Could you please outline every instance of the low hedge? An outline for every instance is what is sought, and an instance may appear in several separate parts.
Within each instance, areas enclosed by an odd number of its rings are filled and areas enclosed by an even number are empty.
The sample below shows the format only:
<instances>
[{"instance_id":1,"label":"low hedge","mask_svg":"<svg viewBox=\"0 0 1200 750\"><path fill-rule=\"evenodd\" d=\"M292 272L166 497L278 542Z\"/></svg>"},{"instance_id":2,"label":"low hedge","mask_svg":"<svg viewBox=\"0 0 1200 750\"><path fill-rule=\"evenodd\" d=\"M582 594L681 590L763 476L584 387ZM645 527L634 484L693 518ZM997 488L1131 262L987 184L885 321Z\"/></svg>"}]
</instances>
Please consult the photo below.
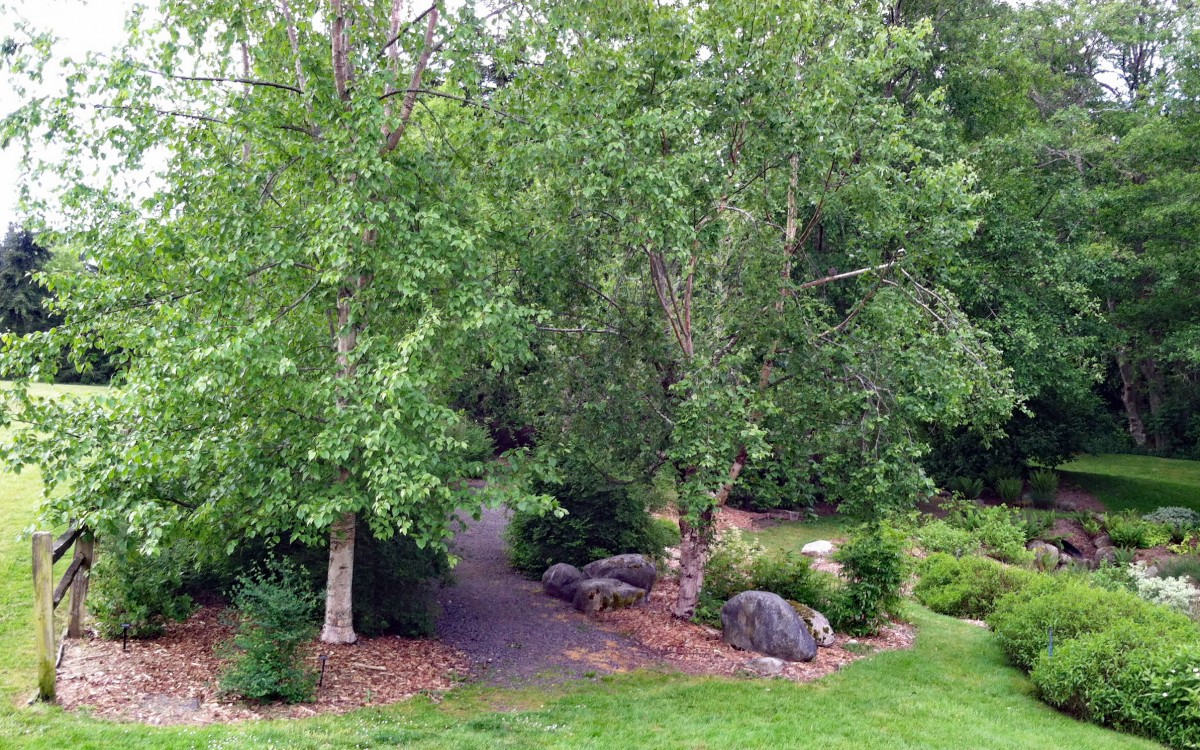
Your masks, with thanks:
<instances>
[{"instance_id":1,"label":"low hedge","mask_svg":"<svg viewBox=\"0 0 1200 750\"><path fill-rule=\"evenodd\" d=\"M1186 616L1149 603L1128 592L1099 589L1078 578L1045 576L1041 580L1003 597L987 620L1011 662L1027 671L1033 668L1040 654L1047 652L1051 628L1055 644L1061 645L1074 638L1101 632L1132 622L1160 633L1179 632L1196 634L1195 626Z\"/></svg>"},{"instance_id":2,"label":"low hedge","mask_svg":"<svg viewBox=\"0 0 1200 750\"><path fill-rule=\"evenodd\" d=\"M939 552L929 556L919 567L920 578L913 593L921 603L938 613L960 618L983 619L992 613L998 600L1035 582L1038 574L1028 570L1003 565L991 559L974 556L957 557Z\"/></svg>"}]
</instances>

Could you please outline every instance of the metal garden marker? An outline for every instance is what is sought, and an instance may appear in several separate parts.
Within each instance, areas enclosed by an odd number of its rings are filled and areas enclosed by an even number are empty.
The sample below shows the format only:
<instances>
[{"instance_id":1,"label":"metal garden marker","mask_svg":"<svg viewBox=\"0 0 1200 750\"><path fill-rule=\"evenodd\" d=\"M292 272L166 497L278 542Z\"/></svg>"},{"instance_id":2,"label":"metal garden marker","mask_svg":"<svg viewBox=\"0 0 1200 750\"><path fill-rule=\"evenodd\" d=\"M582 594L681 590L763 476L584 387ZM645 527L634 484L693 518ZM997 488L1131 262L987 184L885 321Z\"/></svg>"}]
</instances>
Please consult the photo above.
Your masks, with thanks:
<instances>
[{"instance_id":1,"label":"metal garden marker","mask_svg":"<svg viewBox=\"0 0 1200 750\"><path fill-rule=\"evenodd\" d=\"M322 654L318 656L321 665L318 686L319 689L323 684L323 680L325 672L328 655Z\"/></svg>"},{"instance_id":2,"label":"metal garden marker","mask_svg":"<svg viewBox=\"0 0 1200 750\"><path fill-rule=\"evenodd\" d=\"M1048 628L1048 656L1051 657L1053 656L1053 627Z\"/></svg>"},{"instance_id":3,"label":"metal garden marker","mask_svg":"<svg viewBox=\"0 0 1200 750\"><path fill-rule=\"evenodd\" d=\"M122 651L125 652L127 651L128 638L128 633L132 623L122 623L121 626L122 627L123 639Z\"/></svg>"}]
</instances>

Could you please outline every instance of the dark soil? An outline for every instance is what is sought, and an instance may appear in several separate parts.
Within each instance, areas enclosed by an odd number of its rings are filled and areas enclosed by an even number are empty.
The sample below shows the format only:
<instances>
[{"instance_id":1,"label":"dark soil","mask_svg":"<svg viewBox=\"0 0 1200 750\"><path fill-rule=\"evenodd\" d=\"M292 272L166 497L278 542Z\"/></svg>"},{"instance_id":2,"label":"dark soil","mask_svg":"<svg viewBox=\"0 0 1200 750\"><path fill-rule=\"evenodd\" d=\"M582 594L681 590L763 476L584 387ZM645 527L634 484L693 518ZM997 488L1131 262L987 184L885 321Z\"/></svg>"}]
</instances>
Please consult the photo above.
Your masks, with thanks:
<instances>
[{"instance_id":1,"label":"dark soil","mask_svg":"<svg viewBox=\"0 0 1200 750\"><path fill-rule=\"evenodd\" d=\"M502 685L544 684L574 678L625 671L661 663L657 655L625 636L602 628L597 622L574 610L566 603L543 594L540 583L525 579L508 566L502 535L508 516L507 510L485 509L480 521L469 521L454 541L453 552L461 558L453 573L455 584L444 586L437 596L443 610L437 628L442 643L467 653L474 677L489 684Z\"/></svg>"}]
</instances>

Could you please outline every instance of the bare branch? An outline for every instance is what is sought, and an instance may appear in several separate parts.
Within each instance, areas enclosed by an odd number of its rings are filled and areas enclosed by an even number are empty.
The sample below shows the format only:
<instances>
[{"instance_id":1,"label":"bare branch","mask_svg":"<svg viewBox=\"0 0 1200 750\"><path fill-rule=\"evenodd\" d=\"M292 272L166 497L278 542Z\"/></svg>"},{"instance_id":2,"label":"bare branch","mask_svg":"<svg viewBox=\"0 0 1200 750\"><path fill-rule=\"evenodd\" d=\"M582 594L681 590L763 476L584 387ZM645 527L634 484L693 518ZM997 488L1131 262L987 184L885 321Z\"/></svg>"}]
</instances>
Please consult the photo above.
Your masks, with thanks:
<instances>
[{"instance_id":1,"label":"bare branch","mask_svg":"<svg viewBox=\"0 0 1200 750\"><path fill-rule=\"evenodd\" d=\"M902 249L898 254L897 258L886 263L843 273L833 275L807 282L798 286L797 289L807 289L825 285L833 282L863 275L871 272L885 270L895 265L903 256Z\"/></svg>"},{"instance_id":2,"label":"bare branch","mask_svg":"<svg viewBox=\"0 0 1200 750\"><path fill-rule=\"evenodd\" d=\"M320 286L322 280L318 279L298 298L291 304L277 315L271 322L271 326L278 324L285 316L294 310Z\"/></svg>"},{"instance_id":3,"label":"bare branch","mask_svg":"<svg viewBox=\"0 0 1200 750\"><path fill-rule=\"evenodd\" d=\"M422 94L456 101L488 111L524 124L529 124L525 119L507 112L492 107L484 103L447 93L434 90L419 88L390 90L379 98L384 99L402 94Z\"/></svg>"},{"instance_id":4,"label":"bare branch","mask_svg":"<svg viewBox=\"0 0 1200 750\"><path fill-rule=\"evenodd\" d=\"M383 57L387 52L411 27L419 22L432 12L436 12L437 4L435 3L406 24L403 28L393 30L393 34L389 40L380 48L376 55L376 59Z\"/></svg>"},{"instance_id":5,"label":"bare branch","mask_svg":"<svg viewBox=\"0 0 1200 750\"><path fill-rule=\"evenodd\" d=\"M434 50L433 37L439 15L435 4L428 16L428 20L423 49L415 67L409 88L404 99L400 115L400 123L387 138L381 153L385 154L395 149L408 126L415 104L417 92L420 88L421 80L430 58Z\"/></svg>"},{"instance_id":6,"label":"bare branch","mask_svg":"<svg viewBox=\"0 0 1200 750\"><path fill-rule=\"evenodd\" d=\"M556 333L579 334L595 334L620 335L618 331L612 329L566 328L547 327L543 326L537 326L537 330L542 331Z\"/></svg>"},{"instance_id":7,"label":"bare branch","mask_svg":"<svg viewBox=\"0 0 1200 750\"><path fill-rule=\"evenodd\" d=\"M280 7L286 22L289 42L292 49L298 89L302 92L306 87L306 80L301 61L298 38L297 28L292 15L288 0L280 0Z\"/></svg>"}]
</instances>

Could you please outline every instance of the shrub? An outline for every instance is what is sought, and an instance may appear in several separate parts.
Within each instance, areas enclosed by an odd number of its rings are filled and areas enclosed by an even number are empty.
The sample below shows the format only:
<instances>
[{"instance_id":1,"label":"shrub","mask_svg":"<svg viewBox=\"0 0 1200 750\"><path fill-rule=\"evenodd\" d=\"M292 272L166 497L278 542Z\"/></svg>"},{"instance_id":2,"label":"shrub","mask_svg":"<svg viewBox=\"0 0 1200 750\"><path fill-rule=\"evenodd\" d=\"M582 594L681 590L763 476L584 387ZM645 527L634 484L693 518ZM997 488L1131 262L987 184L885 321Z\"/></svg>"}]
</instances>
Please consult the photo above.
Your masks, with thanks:
<instances>
[{"instance_id":1,"label":"shrub","mask_svg":"<svg viewBox=\"0 0 1200 750\"><path fill-rule=\"evenodd\" d=\"M462 444L462 455L465 460L475 463L484 463L492 460L495 456L496 446L487 428L460 412L460 420L452 432L452 436Z\"/></svg>"},{"instance_id":2,"label":"shrub","mask_svg":"<svg viewBox=\"0 0 1200 750\"><path fill-rule=\"evenodd\" d=\"M836 630L854 635L868 634L876 632L884 617L895 612L900 600L900 589L906 574L905 536L884 524L875 523L859 528L834 555L834 559L842 565L842 573L845 583L834 593L829 610L825 613Z\"/></svg>"},{"instance_id":3,"label":"shrub","mask_svg":"<svg viewBox=\"0 0 1200 750\"><path fill-rule=\"evenodd\" d=\"M449 562L445 552L428 546L422 549L409 537L401 535L382 540L369 533L359 533L355 546L355 566L353 580L353 613L355 630L364 635L375 636L387 633L406 636L427 636L436 633L436 608L433 581L449 572ZM323 579L326 568L317 564L318 581ZM320 549L321 556L327 560L327 551ZM314 582L314 588L320 588L320 583Z\"/></svg>"},{"instance_id":4,"label":"shrub","mask_svg":"<svg viewBox=\"0 0 1200 750\"><path fill-rule=\"evenodd\" d=\"M1111 591L1123 591L1136 593L1136 582L1128 564L1116 565L1104 564L1090 575L1090 580L1094 586Z\"/></svg>"},{"instance_id":5,"label":"shrub","mask_svg":"<svg viewBox=\"0 0 1200 750\"><path fill-rule=\"evenodd\" d=\"M728 600L741 592L754 589L753 567L764 551L761 546L746 541L738 530L726 531L713 545L705 567L704 581L693 619L716 627L720 626L720 610Z\"/></svg>"},{"instance_id":6,"label":"shrub","mask_svg":"<svg viewBox=\"0 0 1200 750\"><path fill-rule=\"evenodd\" d=\"M1060 644L1082 635L1103 631L1119 620L1128 619L1143 625L1161 628L1164 632L1176 630L1195 632L1192 623L1186 617L1143 601L1132 593L1108 591L1092 586L1082 579L1045 577L1046 584L1040 581L1006 596L997 603L995 610L987 620L1011 662L1022 669L1029 670L1048 645L1049 630L1053 628L1055 644Z\"/></svg>"},{"instance_id":7,"label":"shrub","mask_svg":"<svg viewBox=\"0 0 1200 750\"><path fill-rule=\"evenodd\" d=\"M937 612L955 617L981 619L992 613L997 601L1004 596L1027 586L1036 574L1019 568L1008 567L987 558L968 556L957 559L945 554L934 554L922 562L919 569L920 578L913 593L921 603Z\"/></svg>"},{"instance_id":8,"label":"shrub","mask_svg":"<svg viewBox=\"0 0 1200 750\"><path fill-rule=\"evenodd\" d=\"M953 526L970 532L973 538L986 549L989 555L1013 564L1027 564L1032 561L1033 555L1025 549L1026 527L1018 512L1005 506L982 507L972 502L952 502L942 505L947 511L946 521Z\"/></svg>"},{"instance_id":9,"label":"shrub","mask_svg":"<svg viewBox=\"0 0 1200 750\"><path fill-rule=\"evenodd\" d=\"M140 552L131 540L109 539L92 573L92 595L88 603L101 635L110 638L121 637L126 623L130 625L128 635L137 639L162 635L166 621L184 621L195 608L192 598L181 591L190 551L190 545L178 544L165 546L158 555L152 556Z\"/></svg>"},{"instance_id":10,"label":"shrub","mask_svg":"<svg viewBox=\"0 0 1200 750\"><path fill-rule=\"evenodd\" d=\"M1195 584L1200 584L1200 556L1194 555L1184 555L1163 559L1157 562L1158 573L1159 577L1175 577L1190 578Z\"/></svg>"},{"instance_id":11,"label":"shrub","mask_svg":"<svg viewBox=\"0 0 1200 750\"><path fill-rule=\"evenodd\" d=\"M1179 577L1156 577L1148 575L1145 563L1136 563L1129 567L1135 586L1135 591L1142 599L1182 613L1190 615L1197 611L1197 606L1200 601L1200 592L1195 589L1187 578Z\"/></svg>"},{"instance_id":12,"label":"shrub","mask_svg":"<svg viewBox=\"0 0 1200 750\"><path fill-rule=\"evenodd\" d=\"M1115 546L1133 549L1146 548L1169 544L1172 538L1173 527L1147 521L1131 512L1116 514L1106 514L1103 519L1107 531Z\"/></svg>"},{"instance_id":13,"label":"shrub","mask_svg":"<svg viewBox=\"0 0 1200 750\"><path fill-rule=\"evenodd\" d=\"M314 617L320 602L320 595L309 587L308 575L292 563L272 562L265 568L242 577L233 595L238 621L238 633L223 649L230 663L220 677L220 688L223 693L236 695L250 701L282 700L289 703L313 700L318 674L304 663L303 646L317 634Z\"/></svg>"},{"instance_id":14,"label":"shrub","mask_svg":"<svg viewBox=\"0 0 1200 750\"><path fill-rule=\"evenodd\" d=\"M945 521L935 519L918 528L914 534L914 538L924 551L928 553L944 553L956 556L960 556L970 554L978 550L980 546L979 542L971 532L964 529L958 528Z\"/></svg>"},{"instance_id":15,"label":"shrub","mask_svg":"<svg viewBox=\"0 0 1200 750\"><path fill-rule=\"evenodd\" d=\"M957 476L950 479L947 484L949 490L967 499L978 499L982 493L984 488L984 484L982 479L975 477Z\"/></svg>"},{"instance_id":16,"label":"shrub","mask_svg":"<svg viewBox=\"0 0 1200 750\"><path fill-rule=\"evenodd\" d=\"M1153 523L1171 526L1180 533L1200 526L1200 514L1188 508L1173 506L1165 506L1143 516L1143 520Z\"/></svg>"},{"instance_id":17,"label":"shrub","mask_svg":"<svg viewBox=\"0 0 1200 750\"><path fill-rule=\"evenodd\" d=\"M1058 493L1059 478L1053 470L1042 469L1031 473L1029 481L1030 495L1035 507L1043 509L1049 509L1053 507Z\"/></svg>"},{"instance_id":18,"label":"shrub","mask_svg":"<svg viewBox=\"0 0 1200 750\"><path fill-rule=\"evenodd\" d=\"M1045 702L1095 722L1144 735L1178 748L1200 746L1200 707L1194 698L1200 691L1200 648L1195 645L1196 633L1171 632L1123 619L1108 629L1066 642L1052 656L1042 655L1030 676Z\"/></svg>"},{"instance_id":19,"label":"shrub","mask_svg":"<svg viewBox=\"0 0 1200 750\"><path fill-rule=\"evenodd\" d=\"M662 556L664 547L672 541L646 509L643 501L629 490L628 486L574 479L563 484L538 487L536 493L554 495L567 514L561 517L550 514L539 515L527 512L515 512L506 532L510 561L515 568L533 578L539 577L549 565L561 562L581 567L594 560L621 553L641 553L657 558Z\"/></svg>"},{"instance_id":20,"label":"shrub","mask_svg":"<svg viewBox=\"0 0 1200 750\"><path fill-rule=\"evenodd\" d=\"M1020 478L1010 477L998 479L995 484L995 488L997 495L1004 504L1011 505L1016 504L1021 498L1024 488L1024 483Z\"/></svg>"},{"instance_id":21,"label":"shrub","mask_svg":"<svg viewBox=\"0 0 1200 750\"><path fill-rule=\"evenodd\" d=\"M793 551L780 558L760 556L751 565L752 589L774 593L787 600L798 602L819 610L827 607L834 587L833 575L812 569L810 559Z\"/></svg>"}]
</instances>

